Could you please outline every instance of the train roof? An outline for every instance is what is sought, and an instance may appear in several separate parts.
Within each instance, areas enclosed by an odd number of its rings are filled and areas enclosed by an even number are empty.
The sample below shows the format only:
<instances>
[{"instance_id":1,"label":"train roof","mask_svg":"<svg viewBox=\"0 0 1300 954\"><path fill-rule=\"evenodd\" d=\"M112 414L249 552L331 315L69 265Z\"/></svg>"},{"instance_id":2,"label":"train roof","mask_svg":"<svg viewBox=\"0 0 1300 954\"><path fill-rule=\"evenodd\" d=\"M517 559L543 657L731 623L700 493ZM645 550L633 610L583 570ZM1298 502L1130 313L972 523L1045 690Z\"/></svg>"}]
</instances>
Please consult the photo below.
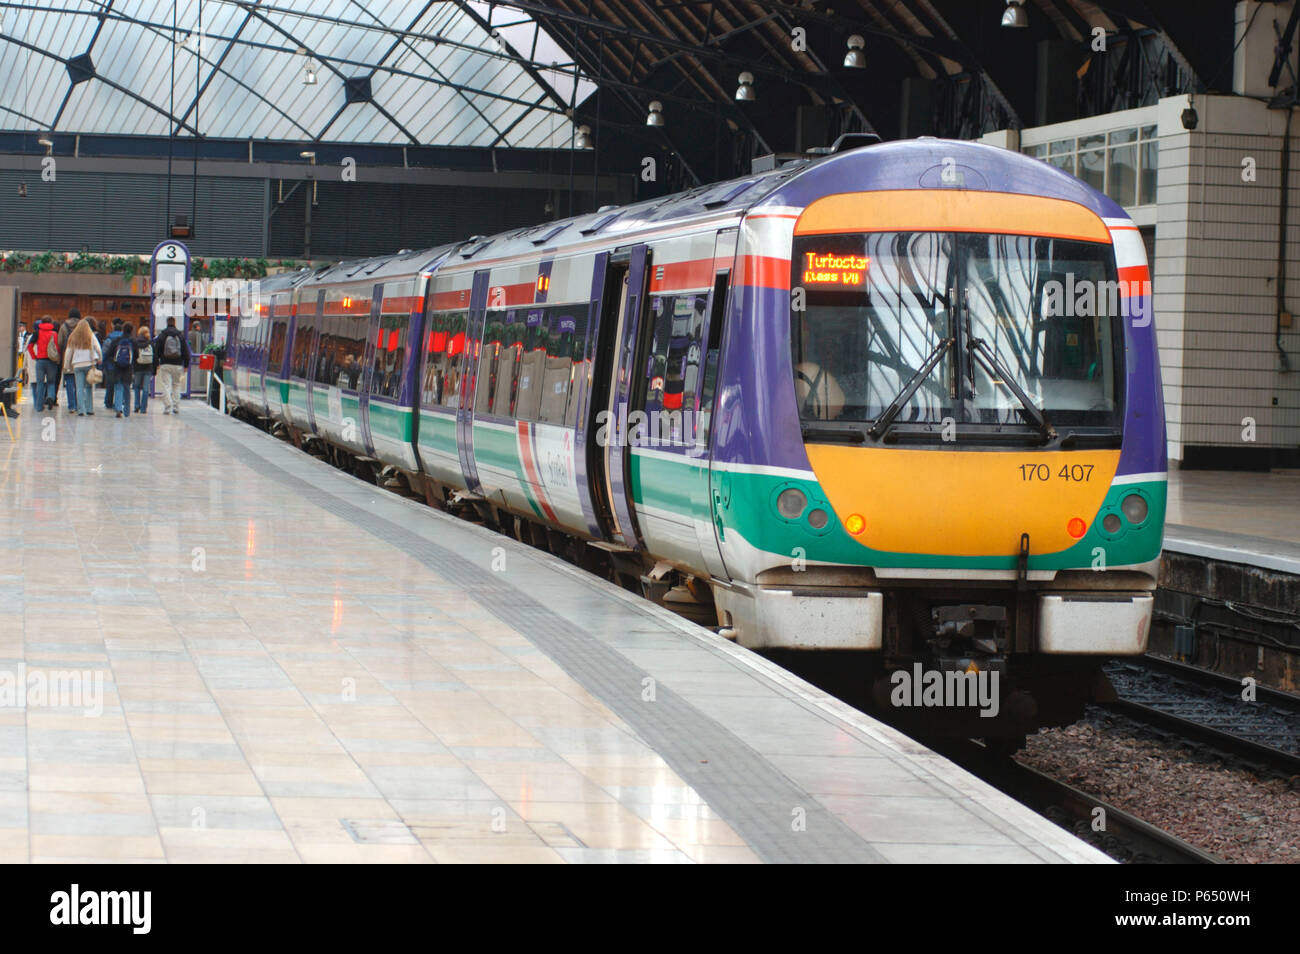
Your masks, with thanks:
<instances>
[{"instance_id":1,"label":"train roof","mask_svg":"<svg viewBox=\"0 0 1300 954\"><path fill-rule=\"evenodd\" d=\"M506 258L554 254L566 247L602 237L631 236L658 226L737 217L780 192L776 199L806 200L797 182L807 178L809 188L825 189L827 176L835 178L844 159L868 152L877 159L865 175L852 175L843 189L831 188L828 192L853 191L852 184L865 189L921 187L918 167L929 168L952 153L968 157L996 157L1004 174L983 187L1021 192L1009 183L1076 201L1103 215L1125 214L1117 205L1076 178L1041 161L998 147L965 141L929 138L870 144L842 149L827 155L796 159L770 170L624 206L606 206L594 212L486 236L474 236L454 244L339 263L316 272L307 284L325 284L411 275L431 268L443 260L450 267Z\"/></svg>"}]
</instances>

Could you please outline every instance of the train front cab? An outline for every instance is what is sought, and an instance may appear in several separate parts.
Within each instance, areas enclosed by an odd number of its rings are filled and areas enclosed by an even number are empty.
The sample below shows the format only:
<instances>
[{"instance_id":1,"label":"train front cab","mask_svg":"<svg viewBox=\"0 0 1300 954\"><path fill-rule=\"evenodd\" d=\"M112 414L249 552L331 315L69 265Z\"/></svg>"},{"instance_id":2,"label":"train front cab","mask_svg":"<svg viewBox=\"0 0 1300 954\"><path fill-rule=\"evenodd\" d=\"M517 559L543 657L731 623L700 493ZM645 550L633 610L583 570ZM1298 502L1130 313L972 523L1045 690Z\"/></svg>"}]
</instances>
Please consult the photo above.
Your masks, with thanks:
<instances>
[{"instance_id":1,"label":"train front cab","mask_svg":"<svg viewBox=\"0 0 1300 954\"><path fill-rule=\"evenodd\" d=\"M751 647L880 649L886 668L922 660L937 669L1013 669L1022 682L1050 686L1055 674L1103 656L1145 651L1165 508L1164 435L1144 247L1132 222L1060 198L990 192L909 190L833 194L792 212L790 295L753 309L756 352L779 346L763 329L789 323L787 382L767 392L771 420L798 419L807 469L755 468L743 477L749 508L729 508L732 538L722 552L737 581L715 589L723 617ZM797 303L773 321L772 310L793 301Z\"/></svg>"}]
</instances>

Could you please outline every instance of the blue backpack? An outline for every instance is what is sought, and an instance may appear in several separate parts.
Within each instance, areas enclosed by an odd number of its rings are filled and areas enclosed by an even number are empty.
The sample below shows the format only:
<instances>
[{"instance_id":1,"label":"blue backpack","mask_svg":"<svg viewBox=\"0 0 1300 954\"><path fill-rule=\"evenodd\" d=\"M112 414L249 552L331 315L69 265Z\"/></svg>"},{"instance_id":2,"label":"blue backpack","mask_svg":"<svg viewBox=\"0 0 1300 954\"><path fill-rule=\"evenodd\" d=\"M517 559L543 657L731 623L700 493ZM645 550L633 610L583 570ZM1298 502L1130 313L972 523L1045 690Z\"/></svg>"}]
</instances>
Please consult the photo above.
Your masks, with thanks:
<instances>
[{"instance_id":1,"label":"blue backpack","mask_svg":"<svg viewBox=\"0 0 1300 954\"><path fill-rule=\"evenodd\" d=\"M130 339L123 335L118 341L115 348L114 357L114 364L119 368L129 368L133 360L133 352Z\"/></svg>"}]
</instances>

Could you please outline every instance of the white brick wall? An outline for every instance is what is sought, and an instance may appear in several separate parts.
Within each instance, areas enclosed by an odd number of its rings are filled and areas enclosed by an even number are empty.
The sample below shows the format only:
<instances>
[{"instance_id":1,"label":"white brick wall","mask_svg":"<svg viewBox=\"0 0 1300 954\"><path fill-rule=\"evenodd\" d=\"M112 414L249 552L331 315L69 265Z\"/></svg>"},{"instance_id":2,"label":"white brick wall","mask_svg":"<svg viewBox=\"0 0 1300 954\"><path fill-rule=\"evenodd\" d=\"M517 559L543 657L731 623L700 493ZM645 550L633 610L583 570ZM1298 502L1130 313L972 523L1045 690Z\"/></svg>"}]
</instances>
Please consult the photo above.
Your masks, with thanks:
<instances>
[{"instance_id":1,"label":"white brick wall","mask_svg":"<svg viewBox=\"0 0 1300 954\"><path fill-rule=\"evenodd\" d=\"M1282 341L1294 371L1283 375L1275 348L1277 242L1282 138L1286 114L1244 97L1201 97L1193 101L1200 118L1197 130L1189 132L1180 124L1187 97L1164 99L1159 106L1160 155L1154 297L1169 425L1170 458L1182 459L1185 444L1243 447L1242 418L1253 417L1257 428L1255 447L1300 447L1300 328L1284 329ZM1300 314L1300 121L1293 121L1289 193L1286 309ZM1255 159L1255 182L1242 181L1242 159Z\"/></svg>"}]
</instances>

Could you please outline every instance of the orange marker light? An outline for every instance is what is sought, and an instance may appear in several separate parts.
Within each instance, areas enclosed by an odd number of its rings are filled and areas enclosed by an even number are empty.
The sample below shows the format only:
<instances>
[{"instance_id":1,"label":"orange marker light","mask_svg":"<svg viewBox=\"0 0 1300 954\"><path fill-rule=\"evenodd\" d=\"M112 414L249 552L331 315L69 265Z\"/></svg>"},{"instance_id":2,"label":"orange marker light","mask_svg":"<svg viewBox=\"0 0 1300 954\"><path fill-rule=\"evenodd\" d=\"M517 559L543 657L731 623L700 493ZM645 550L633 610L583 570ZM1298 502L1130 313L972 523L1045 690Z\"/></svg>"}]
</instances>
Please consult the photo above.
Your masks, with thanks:
<instances>
[{"instance_id":1,"label":"orange marker light","mask_svg":"<svg viewBox=\"0 0 1300 954\"><path fill-rule=\"evenodd\" d=\"M1072 537L1076 539L1081 538L1084 534L1086 530L1086 524L1081 518L1075 517L1070 520L1067 525L1067 533Z\"/></svg>"},{"instance_id":2,"label":"orange marker light","mask_svg":"<svg viewBox=\"0 0 1300 954\"><path fill-rule=\"evenodd\" d=\"M865 530L865 520L860 514L851 514L846 519L844 523L847 530L854 535L859 535Z\"/></svg>"}]
</instances>

